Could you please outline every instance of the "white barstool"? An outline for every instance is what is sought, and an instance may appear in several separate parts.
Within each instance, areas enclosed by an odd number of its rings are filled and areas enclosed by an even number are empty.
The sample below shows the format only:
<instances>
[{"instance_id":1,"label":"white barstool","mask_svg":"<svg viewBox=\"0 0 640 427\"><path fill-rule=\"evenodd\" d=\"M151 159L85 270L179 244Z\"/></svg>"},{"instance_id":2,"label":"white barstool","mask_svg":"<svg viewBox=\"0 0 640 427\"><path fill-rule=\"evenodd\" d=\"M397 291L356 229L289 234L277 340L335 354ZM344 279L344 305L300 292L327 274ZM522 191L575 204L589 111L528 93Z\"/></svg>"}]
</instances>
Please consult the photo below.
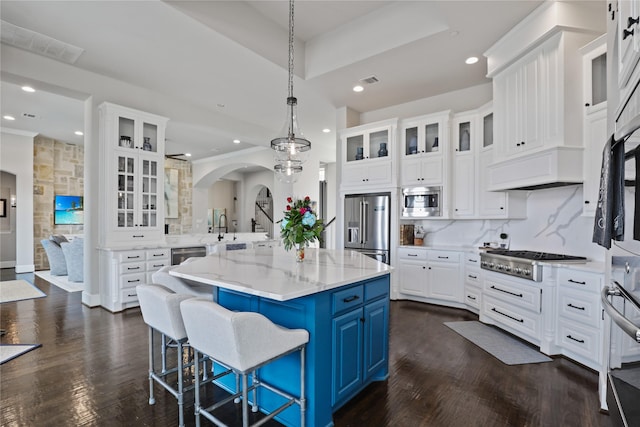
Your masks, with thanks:
<instances>
[{"instance_id":1,"label":"white barstool","mask_svg":"<svg viewBox=\"0 0 640 427\"><path fill-rule=\"evenodd\" d=\"M191 366L192 362L186 365L184 363L184 349L187 342L187 335L180 311L180 303L194 297L189 295L175 293L163 286L154 284L138 285L136 289L144 321L149 327L149 404L153 405L155 401L153 387L154 381L161 385L177 399L179 408L179 426L184 426L184 416L183 409L185 388L183 375L185 367ZM162 336L162 371L156 372L154 352L154 331L158 331ZM166 346L175 346L177 350L177 367L166 370ZM177 372L177 384L173 385L168 383L166 377Z\"/></svg>"},{"instance_id":2,"label":"white barstool","mask_svg":"<svg viewBox=\"0 0 640 427\"><path fill-rule=\"evenodd\" d=\"M303 329L287 329L275 324L261 314L253 312L233 312L209 300L191 299L181 302L181 310L187 335L197 358L200 351L231 371L216 376L218 377L231 372L240 375L242 381L241 390L237 389L235 394L206 408L200 407L199 374L196 367L195 406L196 426L200 426L200 414L220 427L226 425L213 415L213 411L232 400L241 397L242 403L243 427L249 427L248 408L248 393L252 391L252 410L257 413L258 407L256 388L263 387L287 399L285 403L255 424L259 425L272 418L293 404L299 404L301 420L300 425L304 427L306 406L305 395L305 346L309 339L309 332ZM300 388L300 396L296 397L260 380L256 373L257 369L273 361L296 351L301 351ZM252 385L248 386L247 375L252 376Z\"/></svg>"}]
</instances>

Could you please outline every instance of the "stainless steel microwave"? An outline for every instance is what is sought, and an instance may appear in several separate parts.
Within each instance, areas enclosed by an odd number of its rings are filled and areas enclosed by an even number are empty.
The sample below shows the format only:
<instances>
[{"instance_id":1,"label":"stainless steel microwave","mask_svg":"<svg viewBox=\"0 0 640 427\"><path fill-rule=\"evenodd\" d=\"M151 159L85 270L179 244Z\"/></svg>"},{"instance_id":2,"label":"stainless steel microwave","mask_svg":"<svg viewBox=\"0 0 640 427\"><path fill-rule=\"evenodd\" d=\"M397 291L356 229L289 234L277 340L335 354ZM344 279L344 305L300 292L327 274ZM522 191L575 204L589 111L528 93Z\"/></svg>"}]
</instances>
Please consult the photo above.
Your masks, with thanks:
<instances>
[{"instance_id":1,"label":"stainless steel microwave","mask_svg":"<svg viewBox=\"0 0 640 427\"><path fill-rule=\"evenodd\" d=\"M409 218L417 218L436 217L441 216L442 187L414 187L403 189L403 201L402 216Z\"/></svg>"}]
</instances>

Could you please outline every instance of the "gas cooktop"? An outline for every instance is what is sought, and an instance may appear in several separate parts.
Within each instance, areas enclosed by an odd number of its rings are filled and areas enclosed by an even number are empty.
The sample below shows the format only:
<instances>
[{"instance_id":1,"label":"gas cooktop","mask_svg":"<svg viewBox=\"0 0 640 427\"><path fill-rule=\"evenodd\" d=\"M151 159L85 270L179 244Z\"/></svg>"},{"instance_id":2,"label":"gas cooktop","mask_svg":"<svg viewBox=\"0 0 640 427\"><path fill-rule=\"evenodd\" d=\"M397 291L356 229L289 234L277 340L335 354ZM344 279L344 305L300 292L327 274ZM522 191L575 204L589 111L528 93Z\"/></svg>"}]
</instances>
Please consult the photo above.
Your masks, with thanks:
<instances>
[{"instance_id":1,"label":"gas cooktop","mask_svg":"<svg viewBox=\"0 0 640 427\"><path fill-rule=\"evenodd\" d=\"M546 262L552 261L573 262L586 262L588 258L584 257L551 253L520 250L491 250L486 252L487 254L504 256L521 259Z\"/></svg>"}]
</instances>

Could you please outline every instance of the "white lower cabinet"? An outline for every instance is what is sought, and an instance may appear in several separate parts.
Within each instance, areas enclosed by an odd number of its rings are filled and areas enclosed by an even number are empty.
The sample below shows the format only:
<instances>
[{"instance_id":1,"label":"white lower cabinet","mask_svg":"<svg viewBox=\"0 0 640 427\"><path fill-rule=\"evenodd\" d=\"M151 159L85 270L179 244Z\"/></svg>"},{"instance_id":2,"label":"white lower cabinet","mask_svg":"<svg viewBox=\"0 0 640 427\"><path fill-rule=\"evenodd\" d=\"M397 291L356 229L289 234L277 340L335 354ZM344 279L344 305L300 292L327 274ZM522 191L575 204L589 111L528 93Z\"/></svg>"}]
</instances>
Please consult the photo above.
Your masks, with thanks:
<instances>
[{"instance_id":1,"label":"white lower cabinet","mask_svg":"<svg viewBox=\"0 0 640 427\"><path fill-rule=\"evenodd\" d=\"M481 280L482 276L482 271L480 268L480 256L476 253L464 253L464 301L470 311L478 314L481 308L482 296L482 292L481 288L482 284Z\"/></svg>"},{"instance_id":2,"label":"white lower cabinet","mask_svg":"<svg viewBox=\"0 0 640 427\"><path fill-rule=\"evenodd\" d=\"M154 272L165 266L170 265L170 248L159 248L157 249L137 249L103 250L100 259L100 283L101 305L112 312L116 312L139 305L136 290L137 285L152 282L151 277Z\"/></svg>"},{"instance_id":3,"label":"white lower cabinet","mask_svg":"<svg viewBox=\"0 0 640 427\"><path fill-rule=\"evenodd\" d=\"M603 274L582 271L574 268L560 268L558 274L558 317L556 333L556 344L560 347L562 354L593 369L599 369L602 359L602 337L604 320L603 311L600 300L600 291L603 285Z\"/></svg>"},{"instance_id":4,"label":"white lower cabinet","mask_svg":"<svg viewBox=\"0 0 640 427\"><path fill-rule=\"evenodd\" d=\"M414 297L418 300L436 303L442 302L462 303L464 299L463 295L464 289L462 278L461 259L462 252L452 251L431 250L419 247L413 248L403 247L398 249L399 291L402 295Z\"/></svg>"}]
</instances>

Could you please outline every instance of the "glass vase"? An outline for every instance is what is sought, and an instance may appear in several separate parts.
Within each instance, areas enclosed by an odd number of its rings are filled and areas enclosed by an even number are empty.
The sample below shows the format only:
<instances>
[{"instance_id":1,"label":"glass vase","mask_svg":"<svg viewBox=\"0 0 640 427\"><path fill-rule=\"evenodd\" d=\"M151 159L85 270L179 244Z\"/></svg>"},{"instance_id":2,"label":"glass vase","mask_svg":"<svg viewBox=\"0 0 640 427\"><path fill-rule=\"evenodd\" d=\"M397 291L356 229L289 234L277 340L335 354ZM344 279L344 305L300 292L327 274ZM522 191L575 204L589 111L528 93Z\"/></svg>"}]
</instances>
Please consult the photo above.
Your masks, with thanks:
<instances>
[{"instance_id":1,"label":"glass vase","mask_svg":"<svg viewBox=\"0 0 640 427\"><path fill-rule=\"evenodd\" d=\"M296 262L302 262L304 261L305 253L305 245L303 244L298 244L296 247Z\"/></svg>"}]
</instances>

